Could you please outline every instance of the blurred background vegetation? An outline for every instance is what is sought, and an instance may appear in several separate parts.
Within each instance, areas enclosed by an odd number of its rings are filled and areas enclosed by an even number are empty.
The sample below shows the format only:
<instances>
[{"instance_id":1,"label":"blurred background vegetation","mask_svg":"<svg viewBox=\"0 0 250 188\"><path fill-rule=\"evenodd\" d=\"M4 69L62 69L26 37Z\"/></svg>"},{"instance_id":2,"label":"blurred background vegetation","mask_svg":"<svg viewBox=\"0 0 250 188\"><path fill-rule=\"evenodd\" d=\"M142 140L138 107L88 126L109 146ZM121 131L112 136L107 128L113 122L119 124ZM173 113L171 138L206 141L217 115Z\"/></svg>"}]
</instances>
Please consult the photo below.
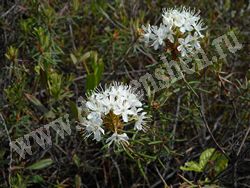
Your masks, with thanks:
<instances>
[{"instance_id":1,"label":"blurred background vegetation","mask_svg":"<svg viewBox=\"0 0 250 188\"><path fill-rule=\"evenodd\" d=\"M159 61L158 56L138 42L138 28L147 23L155 24L159 22L162 8L185 6L198 9L207 26L203 48L212 57L215 53L215 49L211 47L212 40L230 31L234 31L243 48L235 54L231 54L227 51L227 60L220 60L202 71L186 76L186 81L180 80L174 86L154 94L150 93L144 97L148 112L152 117L148 132L138 134L132 141L133 152L103 148L103 144L83 139L77 130L63 139L51 132L54 144L44 150L34 143L32 147L33 155L22 159L14 152L12 158L12 168L8 172L10 157L9 141L4 125L0 126L0 187L158 187L203 187L207 183L214 187L250 187L250 138L246 133L250 125L250 93L249 48L250 6L248 0L196 0L145 0L115 0L111 1L97 0L0 0L0 111L5 120L11 140L14 140L68 113L70 114L71 125L73 129L77 124L76 104L78 98L99 84L105 84L117 80L127 83L147 73L153 73ZM222 148L225 152L227 168L219 169L222 163L210 160L199 170L187 171L179 168L187 161L198 161L201 154L209 148L216 148L219 157ZM221 147L217 147L207 130L205 124L209 126L215 139Z\"/></svg>"}]
</instances>

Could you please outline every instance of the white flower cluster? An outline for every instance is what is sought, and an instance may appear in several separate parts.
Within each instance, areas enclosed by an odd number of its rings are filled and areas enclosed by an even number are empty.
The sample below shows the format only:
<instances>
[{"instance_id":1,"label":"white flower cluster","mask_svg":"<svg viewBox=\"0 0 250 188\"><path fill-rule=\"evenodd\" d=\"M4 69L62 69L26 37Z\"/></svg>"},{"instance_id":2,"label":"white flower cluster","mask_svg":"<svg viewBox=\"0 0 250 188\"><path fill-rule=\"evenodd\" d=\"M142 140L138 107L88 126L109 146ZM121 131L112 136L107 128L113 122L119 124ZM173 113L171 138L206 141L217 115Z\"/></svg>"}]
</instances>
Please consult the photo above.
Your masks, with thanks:
<instances>
[{"instance_id":1,"label":"white flower cluster","mask_svg":"<svg viewBox=\"0 0 250 188\"><path fill-rule=\"evenodd\" d=\"M196 50L201 48L199 39L203 37L201 31L205 29L203 22L200 17L199 12L195 12L195 10L188 8L183 7L179 9L163 9L162 18L162 22L159 27L157 26L151 26L150 24L147 26L142 26L143 33L142 36L142 40L148 45L152 46L156 51L160 46L164 46L168 47L169 44L176 44L172 46L176 46L182 57L185 57L191 54Z\"/></svg>"},{"instance_id":2,"label":"white flower cluster","mask_svg":"<svg viewBox=\"0 0 250 188\"><path fill-rule=\"evenodd\" d=\"M88 95L88 100L85 105L85 110L87 113L87 118L85 118L81 121L81 125L85 126L86 133L86 137L92 135L96 141L100 141L103 137L103 135L109 134L110 132L113 133L106 141L109 147L113 143L124 144L128 144L129 137L123 131L125 124L133 122L134 124L134 129L139 130L145 130L146 118L147 120L146 112L144 112L142 107L143 105L135 91L132 87L128 85L124 85L120 83L115 82L103 90L95 90L89 97Z\"/></svg>"}]
</instances>

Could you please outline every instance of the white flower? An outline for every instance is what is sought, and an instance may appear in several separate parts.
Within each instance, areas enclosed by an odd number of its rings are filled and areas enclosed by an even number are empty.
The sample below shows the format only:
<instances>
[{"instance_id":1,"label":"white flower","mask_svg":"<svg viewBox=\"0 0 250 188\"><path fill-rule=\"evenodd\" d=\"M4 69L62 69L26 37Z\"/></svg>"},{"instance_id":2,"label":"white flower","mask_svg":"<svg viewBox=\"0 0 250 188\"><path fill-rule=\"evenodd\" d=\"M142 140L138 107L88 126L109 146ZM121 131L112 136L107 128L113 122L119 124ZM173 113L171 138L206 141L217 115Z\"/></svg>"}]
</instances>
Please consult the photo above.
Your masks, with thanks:
<instances>
[{"instance_id":1,"label":"white flower","mask_svg":"<svg viewBox=\"0 0 250 188\"><path fill-rule=\"evenodd\" d=\"M143 25L142 27L144 34L143 35L143 39L142 40L148 45L149 44L149 40L150 40L152 36L152 32L150 24L149 23L147 27Z\"/></svg>"},{"instance_id":2,"label":"white flower","mask_svg":"<svg viewBox=\"0 0 250 188\"><path fill-rule=\"evenodd\" d=\"M160 49L161 46L166 46L166 51L172 53L176 53L176 46L182 57L189 56L193 54L194 50L201 48L199 39L203 37L202 31L206 29L202 20L200 17L200 12L193 9L182 7L178 9L163 9L162 16L162 22L159 27L155 25L152 26L148 25L148 27L142 26L144 33L144 41L152 46L156 50ZM169 44L173 42L173 45ZM179 54L173 54L175 56Z\"/></svg>"},{"instance_id":3,"label":"white flower","mask_svg":"<svg viewBox=\"0 0 250 188\"><path fill-rule=\"evenodd\" d=\"M182 25L179 26L181 32L184 33L187 31L188 31L188 32L193 30L194 29L192 25L193 21L194 18L190 17L190 15L185 15L187 16L183 16L184 21L185 20L182 24Z\"/></svg>"},{"instance_id":4,"label":"white flower","mask_svg":"<svg viewBox=\"0 0 250 188\"><path fill-rule=\"evenodd\" d=\"M200 49L201 48L199 40L199 37L196 31L192 37L192 35L188 35L185 39L179 38L178 40L180 44L177 48L177 50L181 52L181 56L184 57L188 56L188 55L196 53L196 51Z\"/></svg>"},{"instance_id":5,"label":"white flower","mask_svg":"<svg viewBox=\"0 0 250 188\"><path fill-rule=\"evenodd\" d=\"M151 46L153 46L156 51L159 47L160 46L164 46L165 44L164 40L167 38L168 39L169 39L173 44L174 40L173 34L169 26L168 27L163 24L161 24L159 28L156 26L152 26L152 30L154 35L152 37L153 42Z\"/></svg>"},{"instance_id":6,"label":"white flower","mask_svg":"<svg viewBox=\"0 0 250 188\"><path fill-rule=\"evenodd\" d=\"M97 120L101 118L101 114L98 112L90 112L87 117L88 120L95 119L93 120Z\"/></svg>"},{"instance_id":7,"label":"white flower","mask_svg":"<svg viewBox=\"0 0 250 188\"><path fill-rule=\"evenodd\" d=\"M163 20L163 24L164 24L171 29L172 29L174 22L173 18L168 10L167 12L166 9L163 9L163 15L162 13Z\"/></svg>"},{"instance_id":8,"label":"white flower","mask_svg":"<svg viewBox=\"0 0 250 188\"><path fill-rule=\"evenodd\" d=\"M160 46L165 44L164 41L164 40L166 37L167 36L165 31L165 27L162 27L164 26L158 28L157 26L152 26L152 30L154 35L153 34L152 39L153 41L151 46L153 46L156 51L159 47Z\"/></svg>"},{"instance_id":9,"label":"white flower","mask_svg":"<svg viewBox=\"0 0 250 188\"><path fill-rule=\"evenodd\" d=\"M184 14L185 20L187 20L190 25L194 25L196 22L200 20L199 11L197 12L194 11L196 10L190 10L190 8L186 9L187 8L183 7L182 12L183 16ZM191 29L187 31L189 31L194 30L190 28Z\"/></svg>"},{"instance_id":10,"label":"white flower","mask_svg":"<svg viewBox=\"0 0 250 188\"><path fill-rule=\"evenodd\" d=\"M106 140L106 144L107 142L109 147L114 141L116 144L127 144L127 145L129 144L128 139L129 141L129 138L126 133L120 134L119 135L116 131L114 134L113 132L113 135Z\"/></svg>"},{"instance_id":11,"label":"white flower","mask_svg":"<svg viewBox=\"0 0 250 188\"><path fill-rule=\"evenodd\" d=\"M142 112L137 118L137 120L135 124L134 128L138 130L146 130L144 129L146 122L145 120L149 117L146 116L146 112Z\"/></svg>"},{"instance_id":12,"label":"white flower","mask_svg":"<svg viewBox=\"0 0 250 188\"><path fill-rule=\"evenodd\" d=\"M122 115L122 118L124 122L128 122L128 116L131 115L136 115L136 112L132 109L131 108L131 102L133 101L121 101L121 103L120 103L116 106L114 108L114 114L118 115Z\"/></svg>"},{"instance_id":13,"label":"white flower","mask_svg":"<svg viewBox=\"0 0 250 188\"><path fill-rule=\"evenodd\" d=\"M185 39L181 38L178 39L178 41L180 44L177 48L177 50L181 52L181 56L183 57L187 56L188 52L190 52L190 50L192 47L190 44L190 42L192 38L191 34L190 36L189 34Z\"/></svg>"},{"instance_id":14,"label":"white flower","mask_svg":"<svg viewBox=\"0 0 250 188\"><path fill-rule=\"evenodd\" d=\"M193 25L194 28L201 38L205 37L201 34L201 31L206 29L207 28L202 26L205 24L201 21L199 21L194 24Z\"/></svg>"},{"instance_id":15,"label":"white flower","mask_svg":"<svg viewBox=\"0 0 250 188\"><path fill-rule=\"evenodd\" d=\"M179 27L182 32L185 32L185 28L184 25L186 21L187 21L182 13L177 10L173 10L172 14L169 14L173 17L174 25L178 27ZM182 27L184 30L182 31Z\"/></svg>"},{"instance_id":16,"label":"white flower","mask_svg":"<svg viewBox=\"0 0 250 188\"><path fill-rule=\"evenodd\" d=\"M190 10L190 8L187 8L183 7L180 9L168 9L167 12L164 8L163 13L163 23L167 25L170 24L172 28L172 26L179 28L179 29L182 33L189 32L194 30L194 26L196 26L196 21L197 23L200 19L199 12L195 13L197 12ZM173 22L173 24L170 23Z\"/></svg>"},{"instance_id":17,"label":"white flower","mask_svg":"<svg viewBox=\"0 0 250 188\"><path fill-rule=\"evenodd\" d=\"M98 118L94 119L94 118L90 120L84 119L82 123L81 121L81 125L85 126L86 128L87 137L91 136L90 135L94 134L94 138L96 141L100 141L101 139L101 134L104 134L104 130L101 126L102 122L102 120Z\"/></svg>"},{"instance_id":18,"label":"white flower","mask_svg":"<svg viewBox=\"0 0 250 188\"><path fill-rule=\"evenodd\" d=\"M197 32L196 31L192 37L191 35L190 44L192 49L197 50L201 48L199 40L199 37Z\"/></svg>"},{"instance_id":19,"label":"white flower","mask_svg":"<svg viewBox=\"0 0 250 188\"><path fill-rule=\"evenodd\" d=\"M106 87L106 89L96 90L89 95L84 110L87 114L86 113L87 118L82 121L80 125L83 125L87 133L87 137L93 134L95 140L99 141L103 138L102 135L107 132L107 135L110 131L116 134L117 130L121 134L125 126L133 123L135 127L139 130L143 130L144 129L146 114L143 110L143 105L140 100L141 98L135 91L131 86L115 82L114 83ZM121 138L125 138L123 133ZM110 144L114 141L110 140Z\"/></svg>"}]
</instances>

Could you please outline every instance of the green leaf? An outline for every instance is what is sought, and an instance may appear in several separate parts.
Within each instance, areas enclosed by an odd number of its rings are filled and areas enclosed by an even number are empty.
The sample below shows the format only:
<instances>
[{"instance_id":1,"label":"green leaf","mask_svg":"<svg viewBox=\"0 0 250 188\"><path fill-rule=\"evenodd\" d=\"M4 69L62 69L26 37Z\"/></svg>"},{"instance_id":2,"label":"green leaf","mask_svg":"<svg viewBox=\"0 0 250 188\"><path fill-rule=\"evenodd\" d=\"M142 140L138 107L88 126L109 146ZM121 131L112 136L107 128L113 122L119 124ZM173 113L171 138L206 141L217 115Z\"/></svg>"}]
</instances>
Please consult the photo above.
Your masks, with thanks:
<instances>
[{"instance_id":1,"label":"green leaf","mask_svg":"<svg viewBox=\"0 0 250 188\"><path fill-rule=\"evenodd\" d=\"M44 180L42 176L38 175L33 175L35 176L31 176L31 180L29 180L33 183L35 183L39 184L44 182Z\"/></svg>"},{"instance_id":2,"label":"green leaf","mask_svg":"<svg viewBox=\"0 0 250 188\"><path fill-rule=\"evenodd\" d=\"M211 160L214 160L214 168L216 172L216 174L219 174L220 173L227 168L228 164L228 160L224 154L217 152L216 154L216 158Z\"/></svg>"},{"instance_id":3,"label":"green leaf","mask_svg":"<svg viewBox=\"0 0 250 188\"><path fill-rule=\"evenodd\" d=\"M73 156L73 160L77 167L80 167L80 161L79 157L75 154Z\"/></svg>"},{"instance_id":4,"label":"green leaf","mask_svg":"<svg viewBox=\"0 0 250 188\"><path fill-rule=\"evenodd\" d=\"M88 65L85 64L86 69L89 69L87 70L86 70L88 74L86 80L86 86L87 92L94 89L100 82L103 74L104 68L104 64L102 59L100 58L98 58L98 53L93 51L91 51L86 53L82 56L81 60L85 62L88 62ZM90 70L89 68L90 66Z\"/></svg>"},{"instance_id":5,"label":"green leaf","mask_svg":"<svg viewBox=\"0 0 250 188\"><path fill-rule=\"evenodd\" d=\"M53 163L53 160L49 158L48 159L44 159L33 164L27 167L26 169L33 170L37 170L45 168L49 166Z\"/></svg>"},{"instance_id":6,"label":"green leaf","mask_svg":"<svg viewBox=\"0 0 250 188\"><path fill-rule=\"evenodd\" d=\"M189 171L202 172L202 168L200 167L199 163L198 163L194 161L189 161L191 162L186 162L185 165L180 167L181 170L185 171Z\"/></svg>"},{"instance_id":7,"label":"green leaf","mask_svg":"<svg viewBox=\"0 0 250 188\"><path fill-rule=\"evenodd\" d=\"M96 86L95 76L92 74L88 75L87 74L86 82L86 86L87 92L93 90Z\"/></svg>"},{"instance_id":8,"label":"green leaf","mask_svg":"<svg viewBox=\"0 0 250 188\"><path fill-rule=\"evenodd\" d=\"M78 110L77 106L75 102L69 101L69 103L71 111L72 116L76 119L78 119L79 115L78 117L79 113L78 115Z\"/></svg>"},{"instance_id":9,"label":"green leaf","mask_svg":"<svg viewBox=\"0 0 250 188\"><path fill-rule=\"evenodd\" d=\"M205 152L204 150L200 156L199 164L202 169L204 169L209 161L213 158L212 157L215 153L215 149L213 148L208 148L210 149L206 149Z\"/></svg>"},{"instance_id":10,"label":"green leaf","mask_svg":"<svg viewBox=\"0 0 250 188\"><path fill-rule=\"evenodd\" d=\"M137 160L137 164L141 173L145 180L147 180L147 177L145 172L143 168L140 160Z\"/></svg>"},{"instance_id":11,"label":"green leaf","mask_svg":"<svg viewBox=\"0 0 250 188\"><path fill-rule=\"evenodd\" d=\"M71 59L74 64L77 64L78 60L77 62L77 59L74 54L71 53L70 55Z\"/></svg>"},{"instance_id":12,"label":"green leaf","mask_svg":"<svg viewBox=\"0 0 250 188\"><path fill-rule=\"evenodd\" d=\"M209 148L202 152L199 159L199 163L192 161L186 162L185 165L180 167L181 170L185 171L189 171L202 172L206 170L213 170L217 173L215 175L219 174L221 172L226 168L228 164L228 160L225 155L222 154L217 151L213 148ZM212 161L212 163L209 162Z\"/></svg>"},{"instance_id":13,"label":"green leaf","mask_svg":"<svg viewBox=\"0 0 250 188\"><path fill-rule=\"evenodd\" d=\"M164 142L162 141L152 141L154 142L149 142L148 145L152 145L161 144Z\"/></svg>"},{"instance_id":14,"label":"green leaf","mask_svg":"<svg viewBox=\"0 0 250 188\"><path fill-rule=\"evenodd\" d=\"M80 176L79 175L75 175L75 187L78 188L82 187L82 181Z\"/></svg>"}]
</instances>

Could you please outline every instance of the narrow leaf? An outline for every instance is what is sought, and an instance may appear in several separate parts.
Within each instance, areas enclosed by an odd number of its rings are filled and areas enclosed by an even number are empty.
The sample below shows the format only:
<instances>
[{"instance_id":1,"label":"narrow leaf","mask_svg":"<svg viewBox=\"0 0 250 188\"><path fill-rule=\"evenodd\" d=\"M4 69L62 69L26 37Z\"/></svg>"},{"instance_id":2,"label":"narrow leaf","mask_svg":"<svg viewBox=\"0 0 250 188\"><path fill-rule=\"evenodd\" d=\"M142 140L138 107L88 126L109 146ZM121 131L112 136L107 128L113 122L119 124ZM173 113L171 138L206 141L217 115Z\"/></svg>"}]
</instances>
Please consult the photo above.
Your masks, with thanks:
<instances>
[{"instance_id":1,"label":"narrow leaf","mask_svg":"<svg viewBox=\"0 0 250 188\"><path fill-rule=\"evenodd\" d=\"M49 158L48 159L44 159L33 164L27 167L26 169L33 170L37 170L45 168L49 166L53 163L53 160Z\"/></svg>"}]
</instances>

